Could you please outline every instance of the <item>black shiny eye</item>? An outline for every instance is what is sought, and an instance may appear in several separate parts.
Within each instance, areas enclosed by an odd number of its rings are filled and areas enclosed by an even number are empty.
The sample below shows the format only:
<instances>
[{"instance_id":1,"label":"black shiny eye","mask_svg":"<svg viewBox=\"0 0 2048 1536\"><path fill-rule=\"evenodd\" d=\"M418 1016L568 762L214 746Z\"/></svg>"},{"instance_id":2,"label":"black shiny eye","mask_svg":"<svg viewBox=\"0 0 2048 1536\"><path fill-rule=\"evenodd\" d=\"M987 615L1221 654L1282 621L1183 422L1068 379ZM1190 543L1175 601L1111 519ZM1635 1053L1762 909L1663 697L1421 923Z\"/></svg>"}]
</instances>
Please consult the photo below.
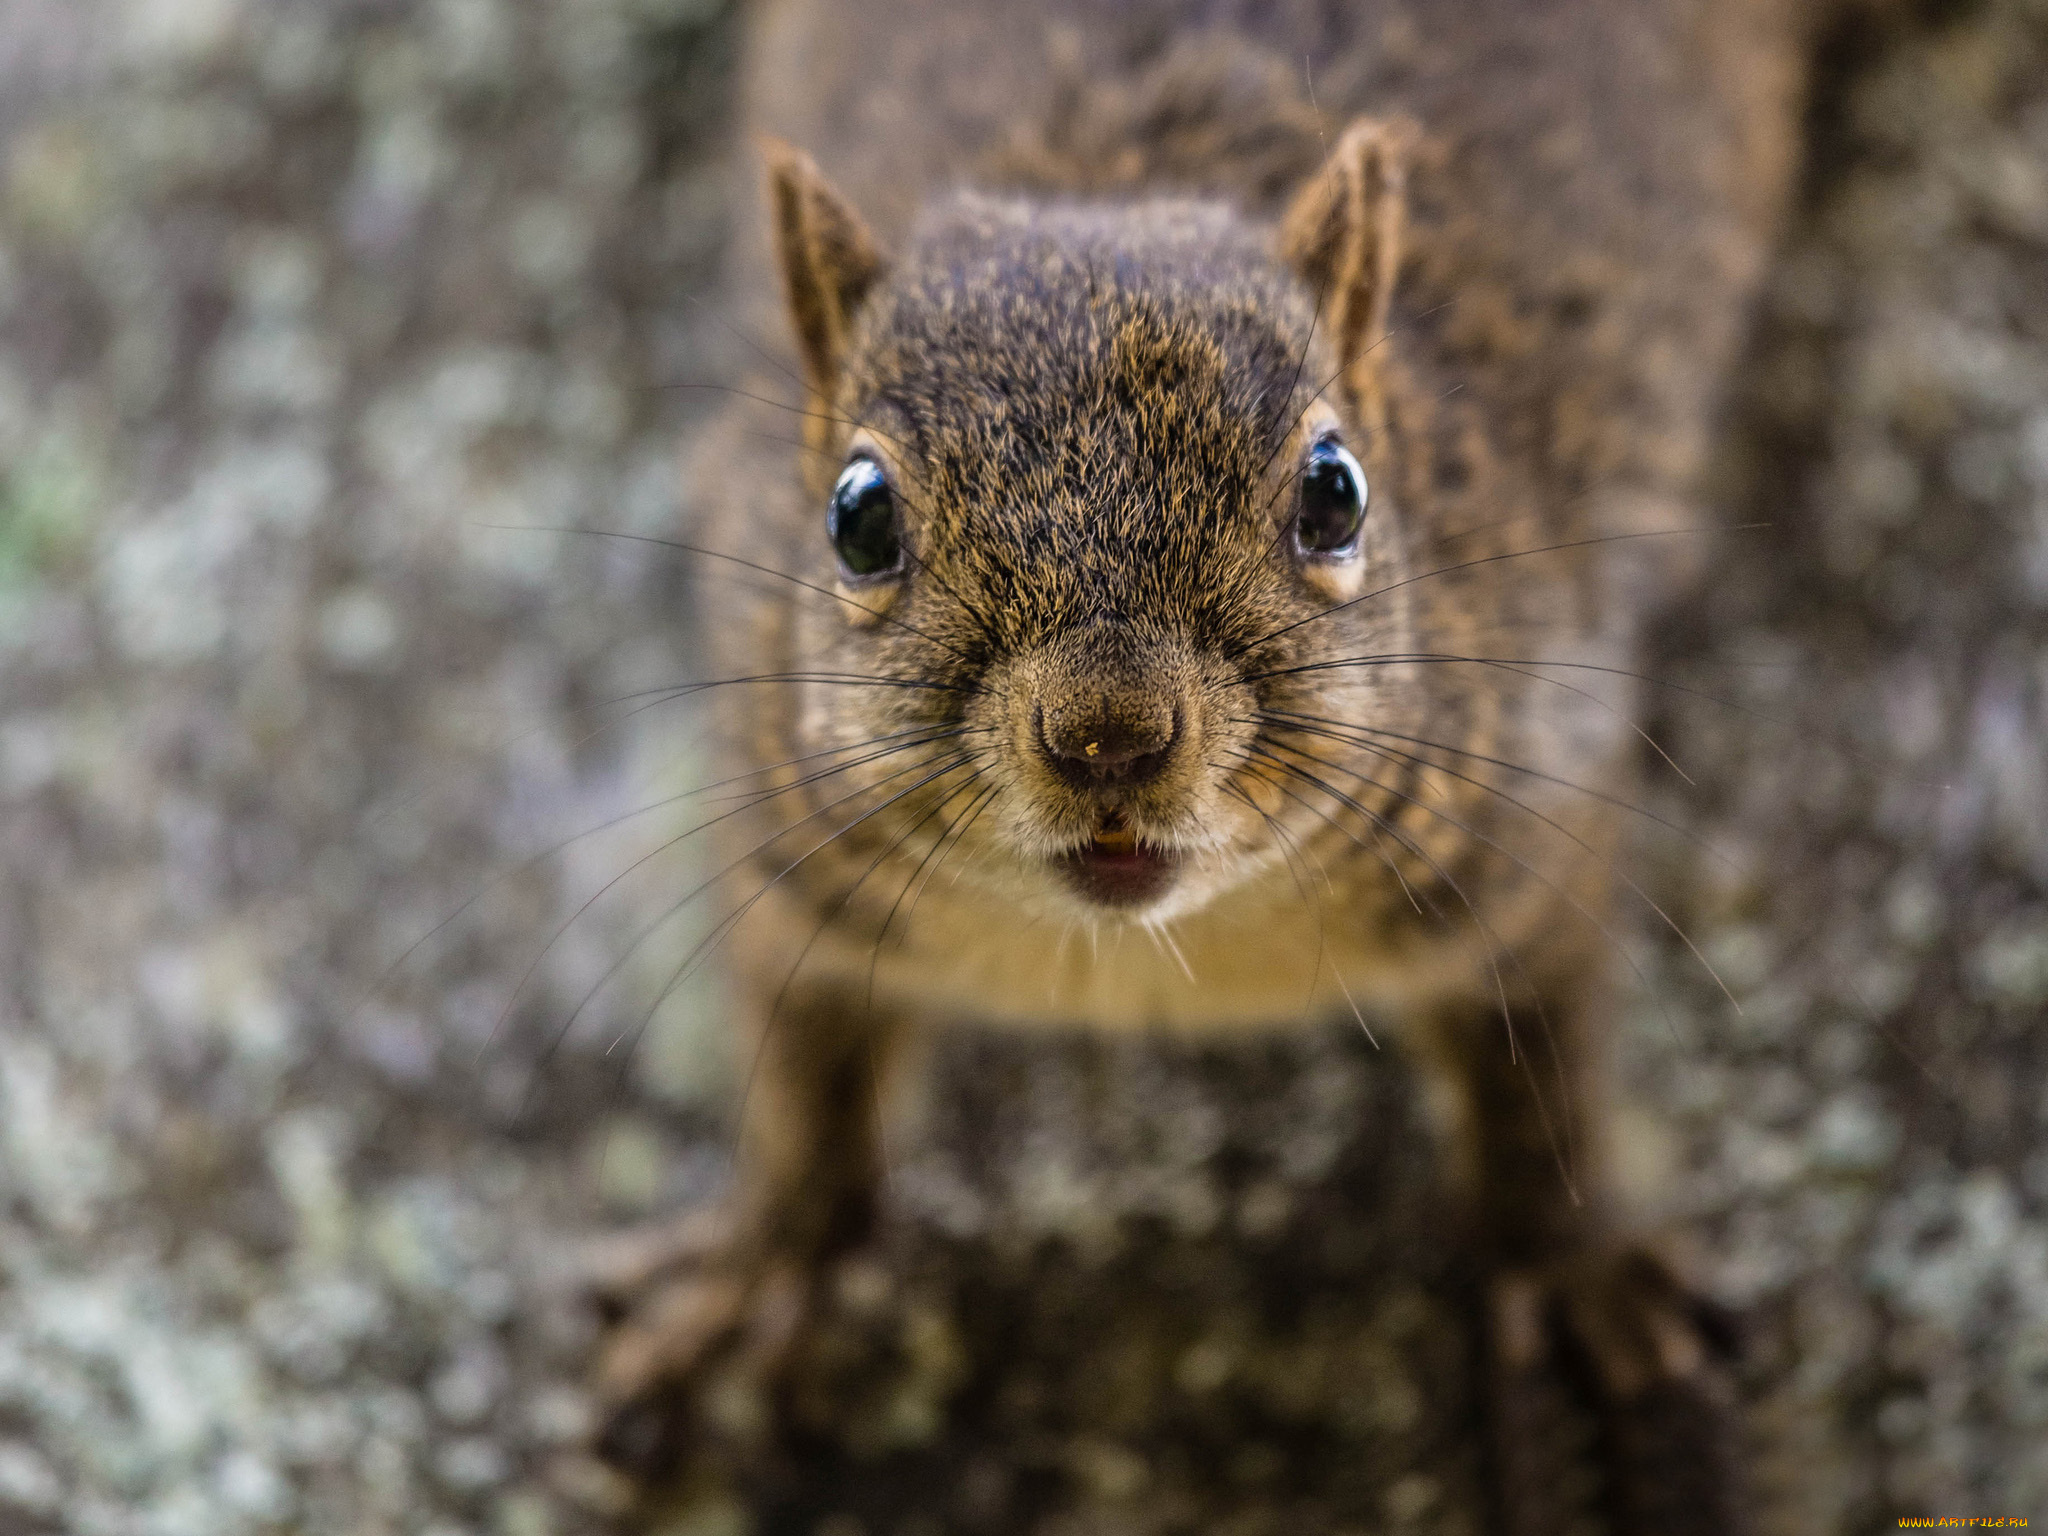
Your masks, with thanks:
<instances>
[{"instance_id":1,"label":"black shiny eye","mask_svg":"<svg viewBox=\"0 0 2048 1536\"><path fill-rule=\"evenodd\" d=\"M1296 540L1302 553L1324 556L1348 554L1356 543L1365 513L1368 492L1365 477L1355 457L1333 438L1322 438L1311 447L1299 483L1299 504L1296 521Z\"/></svg>"},{"instance_id":2,"label":"black shiny eye","mask_svg":"<svg viewBox=\"0 0 2048 1536\"><path fill-rule=\"evenodd\" d=\"M883 574L896 568L902 561L894 498L881 467L870 458L857 458L848 464L836 483L828 508L827 531L846 573L857 578Z\"/></svg>"}]
</instances>

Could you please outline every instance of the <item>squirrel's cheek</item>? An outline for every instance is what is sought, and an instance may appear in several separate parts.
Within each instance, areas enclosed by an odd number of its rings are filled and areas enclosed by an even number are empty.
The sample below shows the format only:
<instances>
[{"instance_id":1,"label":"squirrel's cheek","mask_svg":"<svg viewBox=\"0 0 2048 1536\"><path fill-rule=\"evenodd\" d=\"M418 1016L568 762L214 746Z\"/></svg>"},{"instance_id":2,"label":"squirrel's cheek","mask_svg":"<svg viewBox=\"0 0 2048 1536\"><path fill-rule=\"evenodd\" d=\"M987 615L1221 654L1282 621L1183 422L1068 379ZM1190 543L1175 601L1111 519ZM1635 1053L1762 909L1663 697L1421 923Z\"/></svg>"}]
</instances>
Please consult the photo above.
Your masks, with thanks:
<instances>
[{"instance_id":1,"label":"squirrel's cheek","mask_svg":"<svg viewBox=\"0 0 2048 1536\"><path fill-rule=\"evenodd\" d=\"M834 590L842 616L850 627L861 630L871 630L881 625L900 597L903 583L893 580L857 585L842 579L835 581Z\"/></svg>"},{"instance_id":2,"label":"squirrel's cheek","mask_svg":"<svg viewBox=\"0 0 2048 1536\"><path fill-rule=\"evenodd\" d=\"M1239 770L1232 781L1251 801L1260 815L1269 818L1277 818L1287 810L1286 792L1268 776L1264 770L1254 765Z\"/></svg>"},{"instance_id":3,"label":"squirrel's cheek","mask_svg":"<svg viewBox=\"0 0 2048 1536\"><path fill-rule=\"evenodd\" d=\"M1366 560L1357 554L1341 560L1325 560L1306 562L1301 568L1304 581L1318 596L1333 604L1349 602L1364 592Z\"/></svg>"}]
</instances>

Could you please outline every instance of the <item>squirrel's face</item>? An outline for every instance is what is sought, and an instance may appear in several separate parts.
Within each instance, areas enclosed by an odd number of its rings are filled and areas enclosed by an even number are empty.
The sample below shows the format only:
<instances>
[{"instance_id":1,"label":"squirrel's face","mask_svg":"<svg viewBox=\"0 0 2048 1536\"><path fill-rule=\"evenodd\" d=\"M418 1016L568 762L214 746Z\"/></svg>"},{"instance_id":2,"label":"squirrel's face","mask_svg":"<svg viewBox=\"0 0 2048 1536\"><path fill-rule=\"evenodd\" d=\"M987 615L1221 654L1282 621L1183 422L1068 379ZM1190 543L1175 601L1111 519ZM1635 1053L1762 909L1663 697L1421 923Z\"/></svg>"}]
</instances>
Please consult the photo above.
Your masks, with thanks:
<instances>
[{"instance_id":1,"label":"squirrel's face","mask_svg":"<svg viewBox=\"0 0 2048 1536\"><path fill-rule=\"evenodd\" d=\"M901 685L832 689L818 747L925 731L953 743L958 765L910 808L927 819L903 839L908 856L931 856L944 836L964 878L1004 891L1026 911L1160 919L1193 909L1290 862L1329 817L1262 758L1261 723L1272 708L1354 714L1377 707L1371 669L1328 684L1300 666L1343 645L1394 655L1408 649L1400 511L1373 483L1390 454L1357 294L1320 293L1272 235L1215 206L1180 203L1050 208L964 197L928 218L900 260L835 285L789 273L815 386L808 489L820 507L812 572L843 601L805 626L834 669ZM815 207L794 256L858 257L869 252L858 226L821 232ZM1329 235L1311 216L1298 244Z\"/></svg>"}]
</instances>

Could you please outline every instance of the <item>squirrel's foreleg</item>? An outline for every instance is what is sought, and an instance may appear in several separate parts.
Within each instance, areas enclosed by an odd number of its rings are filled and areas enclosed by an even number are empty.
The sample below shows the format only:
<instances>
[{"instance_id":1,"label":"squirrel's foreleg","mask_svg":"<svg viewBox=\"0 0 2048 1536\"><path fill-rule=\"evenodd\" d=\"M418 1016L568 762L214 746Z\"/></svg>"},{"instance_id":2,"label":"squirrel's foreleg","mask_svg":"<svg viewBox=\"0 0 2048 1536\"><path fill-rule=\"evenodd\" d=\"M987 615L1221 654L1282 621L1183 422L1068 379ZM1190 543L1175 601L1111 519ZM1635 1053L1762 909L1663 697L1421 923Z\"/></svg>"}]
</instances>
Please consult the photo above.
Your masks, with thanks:
<instances>
[{"instance_id":1,"label":"squirrel's foreleg","mask_svg":"<svg viewBox=\"0 0 2048 1536\"><path fill-rule=\"evenodd\" d=\"M842 986L784 984L778 967L772 982L753 993L751 1040L742 1041L744 1094L733 1190L717 1242L689 1244L679 1263L639 1277L625 1297L599 1366L599 1390L608 1418L601 1445L609 1458L651 1482L668 1477L707 1433L754 1439L778 1418L777 1402L819 1304L820 1282L835 1260L864 1242L872 1231L883 1173L882 1087L902 1058L906 1031L899 1016L876 1011Z\"/></svg>"},{"instance_id":2,"label":"squirrel's foreleg","mask_svg":"<svg viewBox=\"0 0 2048 1536\"><path fill-rule=\"evenodd\" d=\"M1442 1010L1424 1053L1450 1078L1463 1121L1454 1140L1470 1194L1488 1290L1486 1389L1501 1529L1509 1536L1553 1536L1595 1517L1623 1536L1730 1536L1748 1528L1737 1409L1729 1366L1734 1332L1726 1315L1691 1291L1671 1261L1628 1231L1611 1195L1604 1141L1609 1119L1603 1060L1609 1002L1604 984L1583 975L1570 984L1536 987Z\"/></svg>"}]
</instances>

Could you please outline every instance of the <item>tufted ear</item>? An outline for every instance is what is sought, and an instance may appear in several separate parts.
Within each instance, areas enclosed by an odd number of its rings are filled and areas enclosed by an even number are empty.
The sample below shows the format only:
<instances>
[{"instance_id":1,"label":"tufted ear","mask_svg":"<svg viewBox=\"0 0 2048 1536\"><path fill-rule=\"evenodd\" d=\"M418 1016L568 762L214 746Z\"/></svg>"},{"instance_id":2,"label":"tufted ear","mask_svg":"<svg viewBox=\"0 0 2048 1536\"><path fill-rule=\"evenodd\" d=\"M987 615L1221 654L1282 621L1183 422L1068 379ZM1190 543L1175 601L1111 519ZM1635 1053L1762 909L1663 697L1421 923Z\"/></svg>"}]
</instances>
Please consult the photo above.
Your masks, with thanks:
<instances>
[{"instance_id":1,"label":"tufted ear","mask_svg":"<svg viewBox=\"0 0 2048 1536\"><path fill-rule=\"evenodd\" d=\"M775 251L782 273L792 320L815 406L832 397L845 361L849 333L858 308L885 269L884 260L864 222L804 152L772 138L762 144L767 163Z\"/></svg>"},{"instance_id":2,"label":"tufted ear","mask_svg":"<svg viewBox=\"0 0 2048 1536\"><path fill-rule=\"evenodd\" d=\"M1385 333L1401 252L1407 158L1419 130L1408 120L1358 119L1346 129L1320 170L1296 196L1279 229L1279 254L1320 298L1323 334L1331 336L1352 407L1362 412L1376 397L1369 355Z\"/></svg>"}]
</instances>

